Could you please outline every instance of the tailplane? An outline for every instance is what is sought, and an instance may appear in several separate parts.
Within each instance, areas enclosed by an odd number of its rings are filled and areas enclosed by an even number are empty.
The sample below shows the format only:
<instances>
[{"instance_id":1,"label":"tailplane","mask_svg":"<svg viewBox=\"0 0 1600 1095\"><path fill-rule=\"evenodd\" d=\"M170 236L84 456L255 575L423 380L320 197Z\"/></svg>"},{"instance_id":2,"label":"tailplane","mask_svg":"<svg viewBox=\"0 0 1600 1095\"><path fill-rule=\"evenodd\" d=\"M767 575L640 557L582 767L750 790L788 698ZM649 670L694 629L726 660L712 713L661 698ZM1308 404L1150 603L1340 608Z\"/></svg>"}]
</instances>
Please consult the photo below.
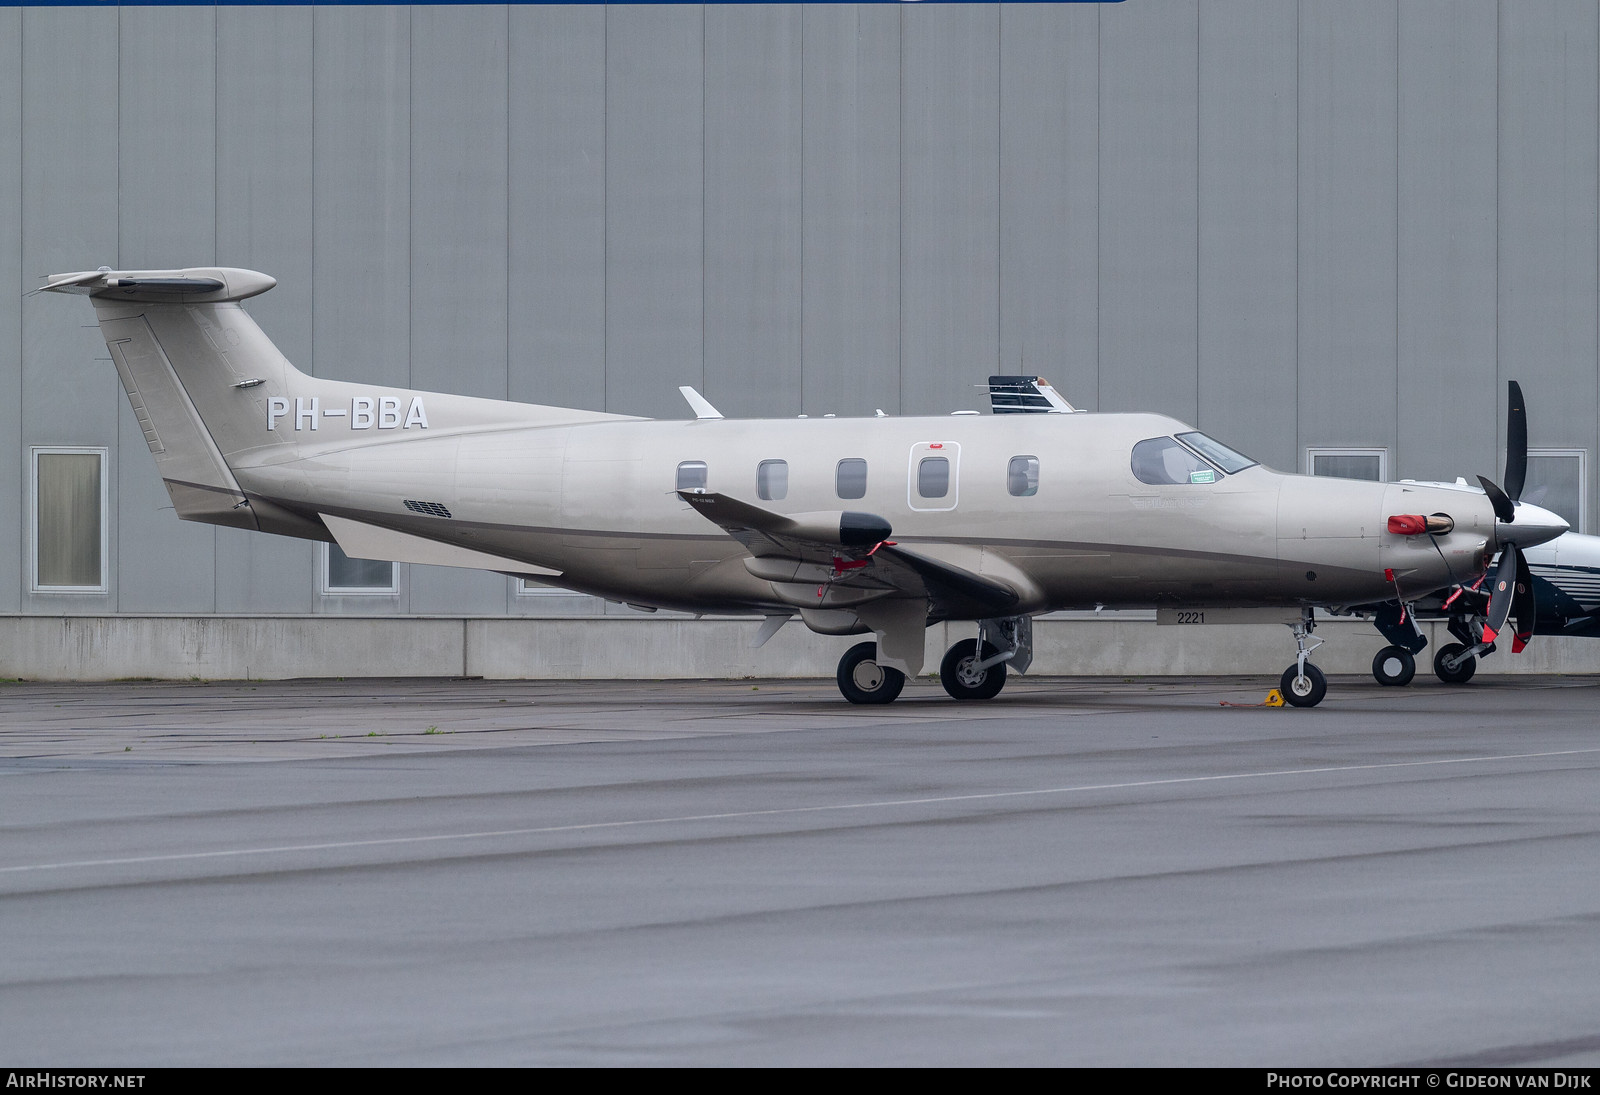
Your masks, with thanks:
<instances>
[{"instance_id":1,"label":"tailplane","mask_svg":"<svg viewBox=\"0 0 1600 1095\"><path fill-rule=\"evenodd\" d=\"M295 371L237 303L272 288L276 281L264 274L239 269L211 268L175 271L119 271L101 270L52 276L40 290L89 295L120 379L180 518L252 529L262 526L229 467L227 453L243 446L259 447L259 430L251 429L265 412L266 389L286 390Z\"/></svg>"}]
</instances>

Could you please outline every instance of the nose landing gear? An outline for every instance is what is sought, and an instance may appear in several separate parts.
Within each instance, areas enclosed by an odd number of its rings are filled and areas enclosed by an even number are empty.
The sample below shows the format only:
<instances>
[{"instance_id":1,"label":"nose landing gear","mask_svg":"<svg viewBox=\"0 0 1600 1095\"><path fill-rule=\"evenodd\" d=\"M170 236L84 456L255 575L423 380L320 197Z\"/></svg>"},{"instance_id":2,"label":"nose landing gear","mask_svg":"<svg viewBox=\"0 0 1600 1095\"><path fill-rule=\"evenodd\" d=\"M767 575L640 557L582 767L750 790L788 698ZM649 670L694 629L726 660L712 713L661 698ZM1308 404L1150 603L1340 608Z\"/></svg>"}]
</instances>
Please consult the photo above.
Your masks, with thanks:
<instances>
[{"instance_id":1,"label":"nose landing gear","mask_svg":"<svg viewBox=\"0 0 1600 1095\"><path fill-rule=\"evenodd\" d=\"M1308 655L1324 641L1313 637L1315 623L1313 609L1308 606L1302 608L1301 619L1290 626L1295 638L1298 650L1296 663L1287 668L1280 679L1280 691L1288 705L1299 707L1313 707L1319 704L1326 694L1327 684L1325 675L1316 667L1307 661Z\"/></svg>"}]
</instances>

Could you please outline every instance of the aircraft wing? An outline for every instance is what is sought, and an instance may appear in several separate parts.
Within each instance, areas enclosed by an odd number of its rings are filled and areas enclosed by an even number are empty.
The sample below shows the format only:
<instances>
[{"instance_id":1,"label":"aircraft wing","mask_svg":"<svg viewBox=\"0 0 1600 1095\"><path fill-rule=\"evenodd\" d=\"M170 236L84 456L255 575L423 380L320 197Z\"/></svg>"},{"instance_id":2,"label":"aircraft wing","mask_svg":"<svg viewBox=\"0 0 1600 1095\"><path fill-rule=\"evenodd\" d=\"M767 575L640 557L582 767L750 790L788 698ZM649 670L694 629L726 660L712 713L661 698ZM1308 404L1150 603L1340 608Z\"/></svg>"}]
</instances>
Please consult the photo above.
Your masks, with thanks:
<instances>
[{"instance_id":1,"label":"aircraft wing","mask_svg":"<svg viewBox=\"0 0 1600 1095\"><path fill-rule=\"evenodd\" d=\"M814 582L821 567L828 568L822 577L833 589L878 592L883 598L912 597L927 600L930 615L937 618L985 618L1009 615L1021 598L1010 585L887 542L892 530L888 522L877 515L851 511L835 511L781 515L715 492L685 490L677 492L691 506L746 547L760 564L750 566L751 572L775 582Z\"/></svg>"}]
</instances>

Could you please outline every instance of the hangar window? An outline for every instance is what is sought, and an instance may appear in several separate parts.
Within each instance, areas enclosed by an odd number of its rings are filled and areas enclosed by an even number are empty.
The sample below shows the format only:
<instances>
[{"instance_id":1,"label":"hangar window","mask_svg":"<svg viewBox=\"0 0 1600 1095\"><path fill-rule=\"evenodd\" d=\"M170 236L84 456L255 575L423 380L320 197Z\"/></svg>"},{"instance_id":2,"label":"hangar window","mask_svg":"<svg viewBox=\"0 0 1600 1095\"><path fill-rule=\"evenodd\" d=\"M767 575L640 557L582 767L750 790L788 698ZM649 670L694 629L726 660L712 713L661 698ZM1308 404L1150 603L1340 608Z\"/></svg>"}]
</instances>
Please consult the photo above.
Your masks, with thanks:
<instances>
[{"instance_id":1,"label":"hangar window","mask_svg":"<svg viewBox=\"0 0 1600 1095\"><path fill-rule=\"evenodd\" d=\"M767 460L759 462L757 476L757 493L759 498L765 500L781 500L786 497L788 481L788 466L785 460Z\"/></svg>"},{"instance_id":2,"label":"hangar window","mask_svg":"<svg viewBox=\"0 0 1600 1095\"><path fill-rule=\"evenodd\" d=\"M677 465L676 484L676 490L692 490L703 489L707 486L708 472L706 463L702 461L683 461Z\"/></svg>"},{"instance_id":3,"label":"hangar window","mask_svg":"<svg viewBox=\"0 0 1600 1095\"><path fill-rule=\"evenodd\" d=\"M1034 456L1015 456L1009 462L1007 472L1007 489L1011 495L1021 497L1037 495L1039 480L1039 459Z\"/></svg>"},{"instance_id":4,"label":"hangar window","mask_svg":"<svg viewBox=\"0 0 1600 1095\"><path fill-rule=\"evenodd\" d=\"M323 556L323 592L331 594L392 594L398 591L395 576L395 565L392 561L356 559L348 557L337 544L325 544Z\"/></svg>"},{"instance_id":5,"label":"hangar window","mask_svg":"<svg viewBox=\"0 0 1600 1095\"><path fill-rule=\"evenodd\" d=\"M1567 450L1542 449L1529 451L1527 472L1521 500L1548 509L1565 518L1573 531L1585 531L1586 451L1579 449Z\"/></svg>"},{"instance_id":6,"label":"hangar window","mask_svg":"<svg viewBox=\"0 0 1600 1095\"><path fill-rule=\"evenodd\" d=\"M945 498L949 492L950 464L947 457L925 457L919 460L917 478L918 494L923 498Z\"/></svg>"},{"instance_id":7,"label":"hangar window","mask_svg":"<svg viewBox=\"0 0 1600 1095\"><path fill-rule=\"evenodd\" d=\"M860 499L866 495L868 466L866 459L854 458L846 458L839 461L836 470L836 494L841 499Z\"/></svg>"},{"instance_id":8,"label":"hangar window","mask_svg":"<svg viewBox=\"0 0 1600 1095\"><path fill-rule=\"evenodd\" d=\"M1131 466L1134 475L1141 482L1154 485L1199 484L1215 482L1219 477L1219 471L1171 437L1158 437L1138 442L1132 449Z\"/></svg>"},{"instance_id":9,"label":"hangar window","mask_svg":"<svg viewBox=\"0 0 1600 1095\"><path fill-rule=\"evenodd\" d=\"M33 448L33 590L42 592L103 593L108 591L106 567L106 449L41 448Z\"/></svg>"},{"instance_id":10,"label":"hangar window","mask_svg":"<svg viewBox=\"0 0 1600 1095\"><path fill-rule=\"evenodd\" d=\"M1307 472L1311 475L1336 477L1383 482L1387 480L1387 450L1383 448L1307 448Z\"/></svg>"}]
</instances>

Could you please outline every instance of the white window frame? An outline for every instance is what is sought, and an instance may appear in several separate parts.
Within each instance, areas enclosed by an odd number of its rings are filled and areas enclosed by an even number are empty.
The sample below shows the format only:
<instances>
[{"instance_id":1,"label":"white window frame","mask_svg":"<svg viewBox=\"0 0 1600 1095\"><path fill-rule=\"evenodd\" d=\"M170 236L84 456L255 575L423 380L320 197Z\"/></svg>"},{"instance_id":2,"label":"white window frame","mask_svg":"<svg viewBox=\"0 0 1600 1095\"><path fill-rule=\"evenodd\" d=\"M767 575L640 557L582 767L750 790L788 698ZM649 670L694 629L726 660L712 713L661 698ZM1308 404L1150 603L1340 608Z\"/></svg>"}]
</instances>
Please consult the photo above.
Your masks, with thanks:
<instances>
[{"instance_id":1,"label":"white window frame","mask_svg":"<svg viewBox=\"0 0 1600 1095\"><path fill-rule=\"evenodd\" d=\"M513 578L515 596L521 597L578 597L586 595L570 589L533 582L525 578Z\"/></svg>"},{"instance_id":2,"label":"white window frame","mask_svg":"<svg viewBox=\"0 0 1600 1095\"><path fill-rule=\"evenodd\" d=\"M30 493L28 503L28 529L30 591L38 594L101 595L109 594L109 449L105 447L59 446L32 446L30 450ZM38 519L39 459L40 455L94 455L100 457L100 583L95 586L47 586L39 583L38 566Z\"/></svg>"},{"instance_id":3,"label":"white window frame","mask_svg":"<svg viewBox=\"0 0 1600 1095\"><path fill-rule=\"evenodd\" d=\"M342 587L332 585L331 580L329 549L331 545L327 542L322 542L319 553L319 586L321 594L331 596L376 596L389 597L399 594L399 584L398 563L390 561L391 579L388 587Z\"/></svg>"},{"instance_id":4,"label":"white window frame","mask_svg":"<svg viewBox=\"0 0 1600 1095\"><path fill-rule=\"evenodd\" d=\"M1579 464L1579 481L1578 485L1579 503L1579 525L1570 531L1582 533L1589 529L1587 469L1588 455L1587 449L1577 448L1530 448L1526 451L1530 461L1537 457L1577 457Z\"/></svg>"},{"instance_id":5,"label":"white window frame","mask_svg":"<svg viewBox=\"0 0 1600 1095\"><path fill-rule=\"evenodd\" d=\"M1384 447L1306 447L1304 473L1308 475L1315 475L1315 458L1320 457L1377 457L1379 462L1379 477L1377 482L1389 482L1388 449Z\"/></svg>"}]
</instances>

